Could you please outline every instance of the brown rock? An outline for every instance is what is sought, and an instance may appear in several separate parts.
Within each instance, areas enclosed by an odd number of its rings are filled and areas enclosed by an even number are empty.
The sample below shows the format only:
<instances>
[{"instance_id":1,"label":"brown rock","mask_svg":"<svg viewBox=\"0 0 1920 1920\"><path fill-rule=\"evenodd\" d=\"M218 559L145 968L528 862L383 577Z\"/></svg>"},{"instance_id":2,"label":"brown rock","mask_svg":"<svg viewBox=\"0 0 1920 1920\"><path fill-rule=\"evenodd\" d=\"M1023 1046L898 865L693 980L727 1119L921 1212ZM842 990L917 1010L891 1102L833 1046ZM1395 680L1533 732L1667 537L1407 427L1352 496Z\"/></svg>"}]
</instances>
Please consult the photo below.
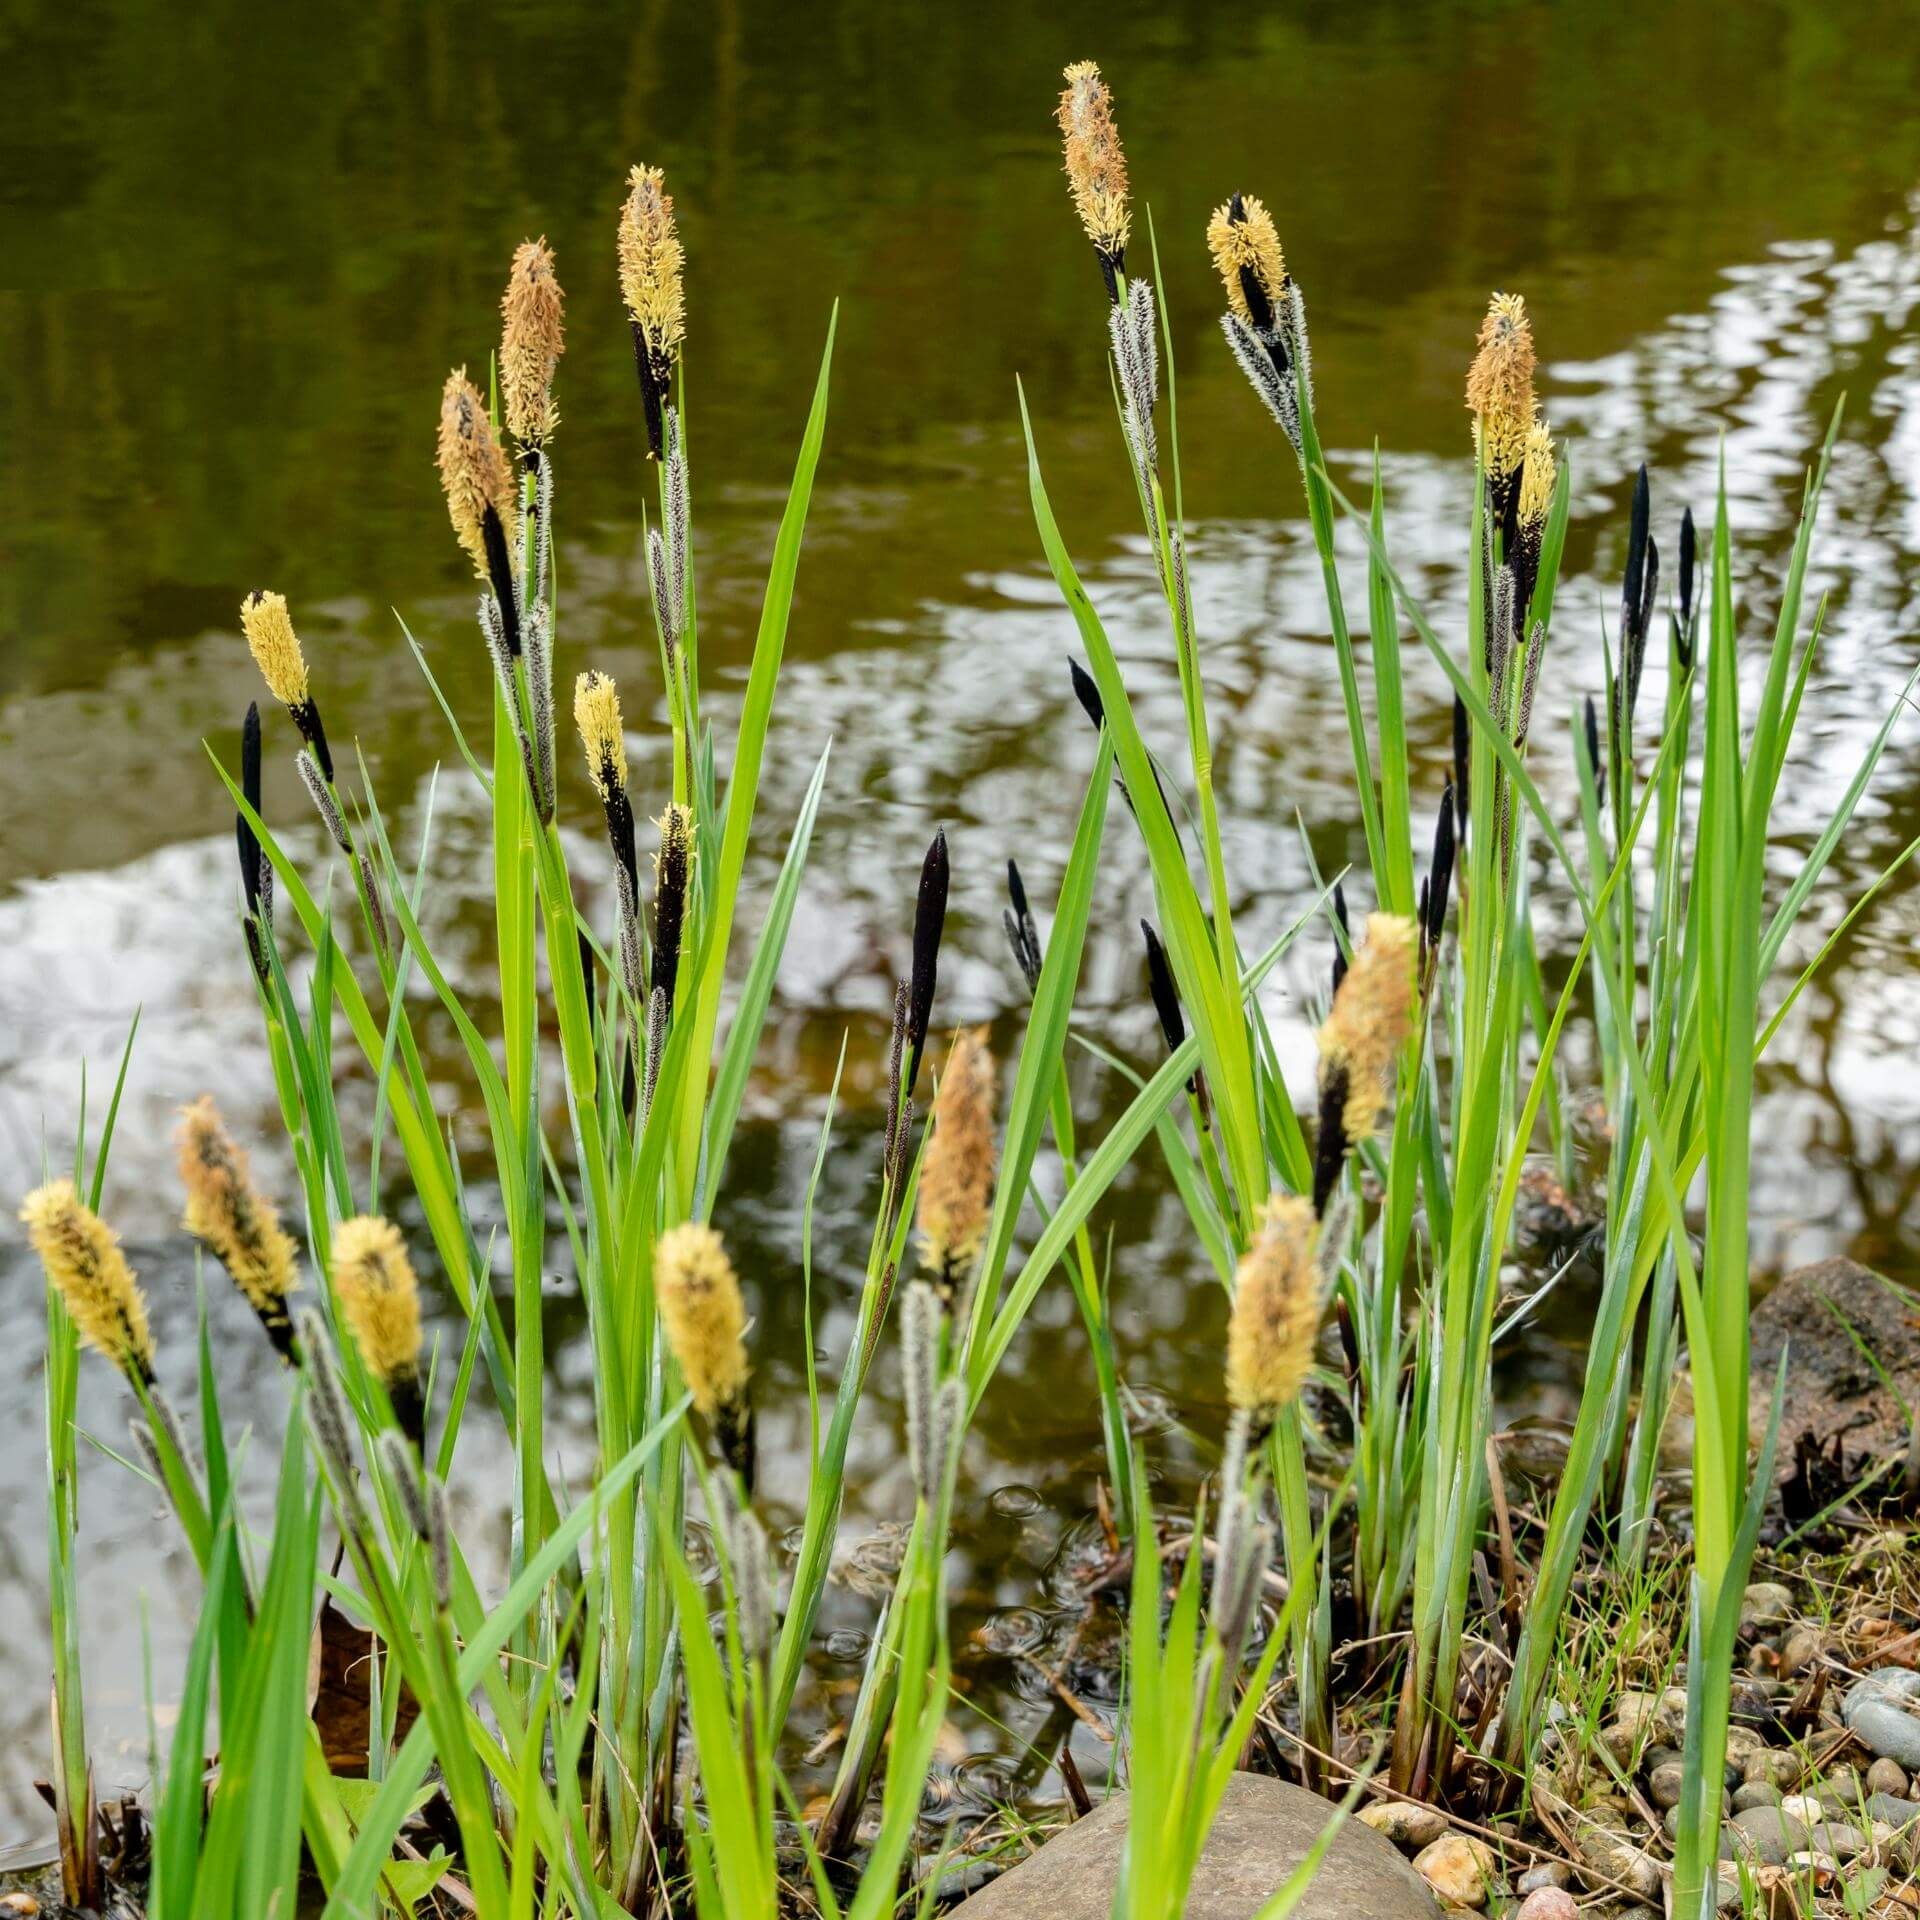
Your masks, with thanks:
<instances>
[{"instance_id":1,"label":"brown rock","mask_svg":"<svg viewBox=\"0 0 1920 1920\"><path fill-rule=\"evenodd\" d=\"M1848 1455L1884 1456L1907 1445L1907 1421L1901 1405L1920 1397L1920 1299L1850 1259L1836 1258L1797 1269L1780 1280L1752 1314L1751 1365L1757 1388L1751 1402L1756 1445L1768 1419L1773 1379L1784 1347L1789 1353L1778 1457L1790 1463L1795 1440L1804 1433L1823 1443L1841 1433ZM1864 1344L1892 1382L1889 1392L1862 1351Z\"/></svg>"},{"instance_id":2,"label":"brown rock","mask_svg":"<svg viewBox=\"0 0 1920 1920\"><path fill-rule=\"evenodd\" d=\"M1201 1857L1185 1910L1186 1920L1249 1920L1298 1866L1334 1811L1329 1803L1298 1787L1262 1776L1234 1774ZM969 1920L1108 1920L1126 1834L1128 1794L1117 1794L955 1909ZM1439 1909L1416 1873L1385 1838L1353 1819L1337 1834L1295 1915L1303 1920L1433 1920Z\"/></svg>"}]
</instances>

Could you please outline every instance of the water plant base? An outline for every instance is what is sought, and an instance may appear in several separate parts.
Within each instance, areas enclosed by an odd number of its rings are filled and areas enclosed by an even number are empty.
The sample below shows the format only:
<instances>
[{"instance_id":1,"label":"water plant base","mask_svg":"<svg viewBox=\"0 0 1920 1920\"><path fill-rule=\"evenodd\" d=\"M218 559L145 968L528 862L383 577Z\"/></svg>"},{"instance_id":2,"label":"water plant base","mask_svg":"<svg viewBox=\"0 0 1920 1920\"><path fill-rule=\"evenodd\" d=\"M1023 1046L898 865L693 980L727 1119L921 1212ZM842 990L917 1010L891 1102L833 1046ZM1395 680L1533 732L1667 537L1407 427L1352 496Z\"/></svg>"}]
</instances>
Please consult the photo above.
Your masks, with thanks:
<instances>
[{"instance_id":1,"label":"water plant base","mask_svg":"<svg viewBox=\"0 0 1920 1920\"><path fill-rule=\"evenodd\" d=\"M1272 1778L1241 1772L1232 1777L1200 1861L1185 1912L1188 1920L1249 1920L1301 1862L1333 1813L1330 1803L1305 1790ZM1117 1794L955 1910L969 1920L1108 1920L1125 1841L1129 1795ZM1436 1920L1440 1910L1422 1880L1389 1841L1357 1821L1349 1821L1335 1837L1296 1912L1298 1920Z\"/></svg>"}]
</instances>

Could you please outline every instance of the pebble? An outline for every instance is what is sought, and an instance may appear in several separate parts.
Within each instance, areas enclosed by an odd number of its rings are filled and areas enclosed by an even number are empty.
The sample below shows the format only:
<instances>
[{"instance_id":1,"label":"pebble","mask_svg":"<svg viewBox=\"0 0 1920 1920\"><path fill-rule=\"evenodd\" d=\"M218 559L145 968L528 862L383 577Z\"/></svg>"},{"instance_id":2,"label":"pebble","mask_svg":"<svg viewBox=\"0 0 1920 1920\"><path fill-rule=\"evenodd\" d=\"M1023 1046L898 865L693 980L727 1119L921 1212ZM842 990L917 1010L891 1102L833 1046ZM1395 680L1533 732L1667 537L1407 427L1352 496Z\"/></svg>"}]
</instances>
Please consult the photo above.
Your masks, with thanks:
<instances>
[{"instance_id":1,"label":"pebble","mask_svg":"<svg viewBox=\"0 0 1920 1920\"><path fill-rule=\"evenodd\" d=\"M1523 1897L1540 1891L1563 1889L1568 1885L1570 1874L1566 1865L1557 1859L1539 1863L1522 1874L1516 1882L1516 1891Z\"/></svg>"},{"instance_id":2,"label":"pebble","mask_svg":"<svg viewBox=\"0 0 1920 1920\"><path fill-rule=\"evenodd\" d=\"M1801 1793L1784 1797L1779 1804L1779 1810L1783 1817L1798 1820L1810 1826L1825 1819L1825 1808L1821 1800L1810 1794Z\"/></svg>"},{"instance_id":3,"label":"pebble","mask_svg":"<svg viewBox=\"0 0 1920 1920\"><path fill-rule=\"evenodd\" d=\"M1864 1677L1848 1690L1842 1710L1842 1719L1855 1736L1877 1756L1894 1761L1909 1771L1920 1768L1920 1718L1911 1709L1911 1704L1920 1700L1920 1671L1899 1667L1882 1667Z\"/></svg>"},{"instance_id":4,"label":"pebble","mask_svg":"<svg viewBox=\"0 0 1920 1920\"><path fill-rule=\"evenodd\" d=\"M1730 1725L1726 1731L1725 1750L1729 1760L1743 1762L1752 1753L1763 1749L1765 1745L1763 1737L1752 1727Z\"/></svg>"},{"instance_id":5,"label":"pebble","mask_svg":"<svg viewBox=\"0 0 1920 1920\"><path fill-rule=\"evenodd\" d=\"M1781 1789L1767 1781L1748 1781L1736 1788L1732 1796L1732 1804L1734 1812L1741 1812L1759 1806L1778 1806L1782 1799Z\"/></svg>"},{"instance_id":6,"label":"pebble","mask_svg":"<svg viewBox=\"0 0 1920 1920\"><path fill-rule=\"evenodd\" d=\"M1868 1797L1865 1810L1870 1819L1889 1825L1900 1832L1920 1818L1920 1803L1889 1794L1875 1792Z\"/></svg>"},{"instance_id":7,"label":"pebble","mask_svg":"<svg viewBox=\"0 0 1920 1920\"><path fill-rule=\"evenodd\" d=\"M1408 1856L1415 1855L1441 1838L1448 1831L1445 1817L1432 1807L1403 1801L1376 1801L1361 1809L1356 1817L1383 1835Z\"/></svg>"},{"instance_id":8,"label":"pebble","mask_svg":"<svg viewBox=\"0 0 1920 1920\"><path fill-rule=\"evenodd\" d=\"M1576 1835L1576 1849L1587 1866L1606 1880L1625 1887L1638 1899L1659 1899L1662 1884L1659 1866L1647 1853L1622 1835L1604 1828L1587 1826Z\"/></svg>"},{"instance_id":9,"label":"pebble","mask_svg":"<svg viewBox=\"0 0 1920 1920\"><path fill-rule=\"evenodd\" d=\"M1869 1768L1866 1777L1866 1787L1869 1795L1883 1795L1904 1798L1908 1791L1908 1779L1904 1769L1895 1761L1884 1757L1875 1760Z\"/></svg>"},{"instance_id":10,"label":"pebble","mask_svg":"<svg viewBox=\"0 0 1920 1920\"><path fill-rule=\"evenodd\" d=\"M1738 1623L1742 1631L1754 1632L1784 1625L1793 1616L1794 1604L1792 1592L1783 1585L1771 1582L1757 1582L1745 1588Z\"/></svg>"},{"instance_id":11,"label":"pebble","mask_svg":"<svg viewBox=\"0 0 1920 1920\"><path fill-rule=\"evenodd\" d=\"M1744 1767L1744 1777L1747 1783L1764 1782L1783 1792L1797 1785L1802 1775L1803 1767L1799 1756L1789 1750L1763 1748L1749 1754Z\"/></svg>"},{"instance_id":12,"label":"pebble","mask_svg":"<svg viewBox=\"0 0 1920 1920\"><path fill-rule=\"evenodd\" d=\"M1648 1796L1654 1806L1663 1810L1676 1808L1685 1790L1685 1769L1680 1761L1667 1761L1655 1766L1648 1778L1647 1788Z\"/></svg>"},{"instance_id":13,"label":"pebble","mask_svg":"<svg viewBox=\"0 0 1920 1920\"><path fill-rule=\"evenodd\" d=\"M1791 1629L1781 1641L1779 1673L1788 1676L1799 1674L1812 1666L1821 1656L1827 1644L1827 1635L1820 1629L1804 1624Z\"/></svg>"},{"instance_id":14,"label":"pebble","mask_svg":"<svg viewBox=\"0 0 1920 1920\"><path fill-rule=\"evenodd\" d=\"M1734 1842L1736 1857L1744 1857L1765 1865L1782 1866L1788 1854L1807 1846L1809 1829L1805 1821L1791 1817L1783 1807L1761 1806L1745 1810L1733 1817L1729 1838Z\"/></svg>"},{"instance_id":15,"label":"pebble","mask_svg":"<svg viewBox=\"0 0 1920 1920\"><path fill-rule=\"evenodd\" d=\"M1476 1910L1485 1906L1490 1884L1497 1871L1497 1858L1491 1848L1473 1836L1449 1833L1423 1848L1413 1860L1414 1867L1443 1901Z\"/></svg>"},{"instance_id":16,"label":"pebble","mask_svg":"<svg viewBox=\"0 0 1920 1920\"><path fill-rule=\"evenodd\" d=\"M1514 1915L1514 1920L1577 1920L1579 1909L1573 1897L1563 1889L1555 1887L1539 1888L1527 1896Z\"/></svg>"}]
</instances>

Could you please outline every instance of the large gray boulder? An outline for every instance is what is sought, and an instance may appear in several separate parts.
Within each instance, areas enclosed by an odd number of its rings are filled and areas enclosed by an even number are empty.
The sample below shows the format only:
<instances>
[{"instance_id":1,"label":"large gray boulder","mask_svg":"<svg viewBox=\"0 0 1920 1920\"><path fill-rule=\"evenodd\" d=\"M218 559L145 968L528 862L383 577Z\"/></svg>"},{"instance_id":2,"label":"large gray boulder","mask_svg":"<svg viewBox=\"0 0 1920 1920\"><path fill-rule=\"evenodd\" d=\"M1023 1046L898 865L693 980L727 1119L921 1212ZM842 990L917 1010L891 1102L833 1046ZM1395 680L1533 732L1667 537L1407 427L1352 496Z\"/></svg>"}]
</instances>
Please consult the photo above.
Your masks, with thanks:
<instances>
[{"instance_id":1,"label":"large gray boulder","mask_svg":"<svg viewBox=\"0 0 1920 1920\"><path fill-rule=\"evenodd\" d=\"M1203 1852L1185 1911L1188 1920L1249 1920L1298 1866L1334 1811L1329 1801L1276 1779L1240 1772L1232 1776ZM969 1920L1108 1920L1126 1833L1128 1795L1123 1792L1060 1833L955 1910ZM1349 1820L1334 1839L1296 1915L1304 1920L1433 1920L1441 1912L1427 1887L1392 1843L1357 1820Z\"/></svg>"}]
</instances>

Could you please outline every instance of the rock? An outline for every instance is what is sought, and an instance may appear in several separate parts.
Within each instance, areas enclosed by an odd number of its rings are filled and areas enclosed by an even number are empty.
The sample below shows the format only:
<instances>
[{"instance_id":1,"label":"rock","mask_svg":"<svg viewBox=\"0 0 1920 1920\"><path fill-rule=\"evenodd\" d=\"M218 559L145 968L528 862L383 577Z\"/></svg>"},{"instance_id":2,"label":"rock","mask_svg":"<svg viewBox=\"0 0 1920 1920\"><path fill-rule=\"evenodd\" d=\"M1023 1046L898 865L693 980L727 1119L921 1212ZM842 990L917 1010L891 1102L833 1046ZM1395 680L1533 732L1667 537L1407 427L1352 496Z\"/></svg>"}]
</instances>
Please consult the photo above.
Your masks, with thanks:
<instances>
[{"instance_id":1,"label":"rock","mask_svg":"<svg viewBox=\"0 0 1920 1920\"><path fill-rule=\"evenodd\" d=\"M1413 1862L1416 1871L1443 1901L1477 1910L1486 1904L1489 1888L1498 1871L1498 1860L1492 1848L1470 1835L1448 1833L1422 1850Z\"/></svg>"},{"instance_id":2,"label":"rock","mask_svg":"<svg viewBox=\"0 0 1920 1920\"><path fill-rule=\"evenodd\" d=\"M1763 1737L1752 1727L1732 1725L1726 1730L1725 1749L1729 1762L1743 1763L1750 1754L1763 1748L1765 1744Z\"/></svg>"},{"instance_id":3,"label":"rock","mask_svg":"<svg viewBox=\"0 0 1920 1920\"><path fill-rule=\"evenodd\" d=\"M1679 1761L1667 1761L1655 1767L1649 1776L1647 1786L1648 1796L1655 1807L1664 1810L1676 1807L1682 1796L1685 1784L1684 1765Z\"/></svg>"},{"instance_id":4,"label":"rock","mask_svg":"<svg viewBox=\"0 0 1920 1920\"><path fill-rule=\"evenodd\" d=\"M1823 1820L1826 1815L1826 1810L1821 1800L1812 1795L1803 1793L1784 1797L1780 1804L1780 1812L1785 1818L1798 1820L1810 1826Z\"/></svg>"},{"instance_id":5,"label":"rock","mask_svg":"<svg viewBox=\"0 0 1920 1920\"><path fill-rule=\"evenodd\" d=\"M1783 1585L1771 1582L1759 1582L1748 1585L1744 1591L1739 1617L1739 1626L1742 1632L1754 1633L1784 1625L1793 1617L1794 1601L1791 1591Z\"/></svg>"},{"instance_id":6,"label":"rock","mask_svg":"<svg viewBox=\"0 0 1920 1920\"><path fill-rule=\"evenodd\" d=\"M1782 1865L1789 1854L1808 1846L1809 1827L1807 1822L1790 1816L1783 1807L1761 1806L1742 1811L1732 1819L1728 1836L1733 1844L1735 1857L1770 1866Z\"/></svg>"},{"instance_id":7,"label":"rock","mask_svg":"<svg viewBox=\"0 0 1920 1920\"><path fill-rule=\"evenodd\" d=\"M1577 1920L1579 1909L1573 1897L1563 1889L1556 1887L1544 1887L1529 1893L1514 1915L1512 1920Z\"/></svg>"},{"instance_id":8,"label":"rock","mask_svg":"<svg viewBox=\"0 0 1920 1920\"><path fill-rule=\"evenodd\" d=\"M1755 1807L1780 1805L1782 1797L1781 1790L1769 1781L1749 1781L1736 1788L1732 1796L1732 1804L1734 1812L1741 1812Z\"/></svg>"},{"instance_id":9,"label":"rock","mask_svg":"<svg viewBox=\"0 0 1920 1920\"><path fill-rule=\"evenodd\" d=\"M1602 1827L1589 1825L1576 1834L1576 1847L1581 1859L1603 1882L1625 1887L1635 1898L1658 1901L1661 1893L1661 1875L1657 1862L1625 1836Z\"/></svg>"},{"instance_id":10,"label":"rock","mask_svg":"<svg viewBox=\"0 0 1920 1920\"><path fill-rule=\"evenodd\" d=\"M1777 1791L1784 1792L1798 1785L1803 1769L1802 1762L1796 1754L1788 1750L1762 1748L1749 1755L1744 1767L1745 1782L1771 1784Z\"/></svg>"},{"instance_id":11,"label":"rock","mask_svg":"<svg viewBox=\"0 0 1920 1920\"><path fill-rule=\"evenodd\" d=\"M1910 1771L1920 1767L1920 1715L1916 1715L1913 1703L1920 1703L1920 1671L1899 1667L1882 1667L1864 1677L1848 1690L1842 1708L1843 1721L1856 1737L1880 1758L1889 1759Z\"/></svg>"},{"instance_id":12,"label":"rock","mask_svg":"<svg viewBox=\"0 0 1920 1920\"><path fill-rule=\"evenodd\" d=\"M1823 1444L1844 1433L1847 1454L1879 1458L1905 1447L1909 1430L1905 1408L1920 1398L1920 1332L1915 1323L1912 1295L1851 1260L1835 1258L1804 1267L1784 1276L1753 1312L1751 1323L1752 1417L1755 1444L1761 1439L1769 1413L1774 1379L1783 1349L1789 1353L1778 1453L1783 1462L1793 1459L1794 1442L1804 1434Z\"/></svg>"},{"instance_id":13,"label":"rock","mask_svg":"<svg viewBox=\"0 0 1920 1920\"><path fill-rule=\"evenodd\" d=\"M1818 1782L1819 1797L1827 1808L1843 1817L1857 1809L1864 1797L1861 1777L1856 1769L1846 1764L1832 1769Z\"/></svg>"},{"instance_id":14,"label":"rock","mask_svg":"<svg viewBox=\"0 0 1920 1920\"><path fill-rule=\"evenodd\" d=\"M1523 1897L1542 1890L1566 1888L1571 1875L1565 1864L1556 1860L1548 1860L1535 1865L1519 1876L1515 1890Z\"/></svg>"},{"instance_id":15,"label":"rock","mask_svg":"<svg viewBox=\"0 0 1920 1920\"><path fill-rule=\"evenodd\" d=\"M1402 1801L1375 1801L1359 1809L1356 1817L1394 1843L1402 1853L1411 1857L1443 1836L1447 1830L1446 1817L1430 1806Z\"/></svg>"},{"instance_id":16,"label":"rock","mask_svg":"<svg viewBox=\"0 0 1920 1920\"><path fill-rule=\"evenodd\" d=\"M1908 1789L1908 1780L1904 1769L1894 1760L1881 1758L1875 1760L1868 1769L1865 1779L1866 1790L1870 1796L1881 1795L1905 1799Z\"/></svg>"},{"instance_id":17,"label":"rock","mask_svg":"<svg viewBox=\"0 0 1920 1920\"><path fill-rule=\"evenodd\" d=\"M1204 1849L1184 1911L1188 1920L1250 1920L1304 1858L1333 1811L1327 1802L1297 1786L1243 1772L1232 1775ZM975 1920L1109 1920L1124 1843L1129 1796L1121 1792L1041 1846L1036 1852L951 1911ZM1338 1832L1294 1915L1300 1920L1435 1920L1438 1908L1427 1888L1390 1842L1357 1820Z\"/></svg>"},{"instance_id":18,"label":"rock","mask_svg":"<svg viewBox=\"0 0 1920 1920\"><path fill-rule=\"evenodd\" d=\"M1920 1803L1884 1793L1873 1793L1867 1800L1865 1810L1871 1820L1888 1825L1901 1832L1920 1818Z\"/></svg>"},{"instance_id":19,"label":"rock","mask_svg":"<svg viewBox=\"0 0 1920 1920\"><path fill-rule=\"evenodd\" d=\"M1790 1629L1781 1639L1779 1672L1783 1675L1796 1675L1813 1666L1826 1649L1830 1636L1821 1629L1802 1623Z\"/></svg>"}]
</instances>

